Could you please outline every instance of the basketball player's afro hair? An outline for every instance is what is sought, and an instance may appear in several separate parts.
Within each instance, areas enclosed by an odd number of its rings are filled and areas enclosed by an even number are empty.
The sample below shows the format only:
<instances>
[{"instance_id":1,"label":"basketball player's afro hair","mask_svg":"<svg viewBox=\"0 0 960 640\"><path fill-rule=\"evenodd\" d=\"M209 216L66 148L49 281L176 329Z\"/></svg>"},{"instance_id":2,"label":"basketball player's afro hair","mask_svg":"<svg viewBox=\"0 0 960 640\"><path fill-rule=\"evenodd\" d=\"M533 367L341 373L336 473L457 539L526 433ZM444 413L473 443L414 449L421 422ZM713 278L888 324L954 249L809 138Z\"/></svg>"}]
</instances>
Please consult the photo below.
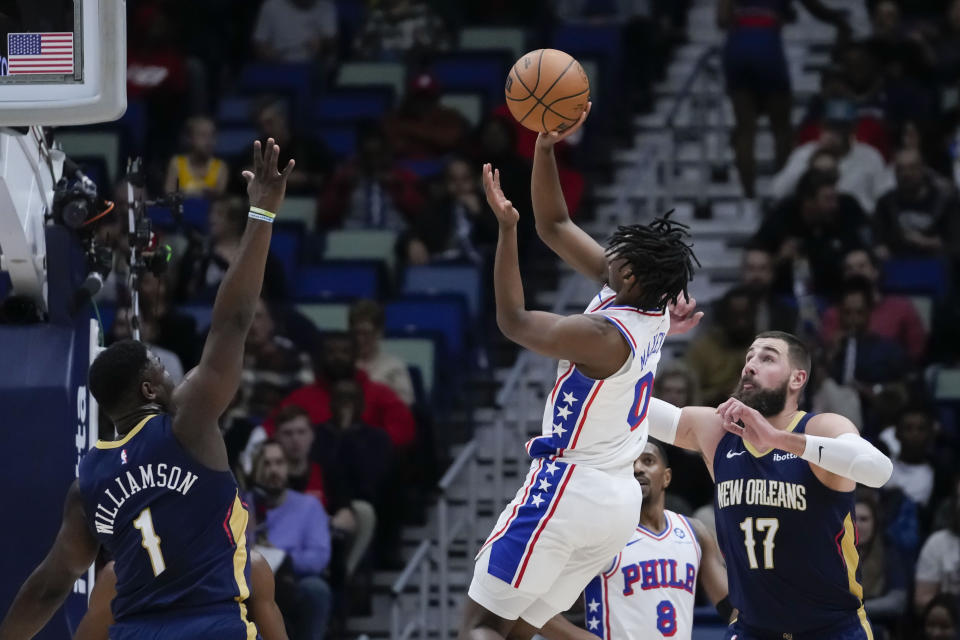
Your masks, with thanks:
<instances>
[{"instance_id":1,"label":"basketball player's afro hair","mask_svg":"<svg viewBox=\"0 0 960 640\"><path fill-rule=\"evenodd\" d=\"M638 308L646 310L664 309L669 302L675 303L682 292L686 296L688 282L692 279L694 268L701 266L692 250L692 244L687 243L689 236L687 225L670 220L671 211L647 225L640 224L620 226L610 239L607 249L609 258L623 258L637 279L640 295L636 303Z\"/></svg>"},{"instance_id":2,"label":"basketball player's afro hair","mask_svg":"<svg viewBox=\"0 0 960 640\"><path fill-rule=\"evenodd\" d=\"M134 397L144 371L149 364L148 351L144 344L138 341L128 339L116 342L98 355L90 367L88 375L88 384L91 393L108 416L129 397Z\"/></svg>"}]
</instances>

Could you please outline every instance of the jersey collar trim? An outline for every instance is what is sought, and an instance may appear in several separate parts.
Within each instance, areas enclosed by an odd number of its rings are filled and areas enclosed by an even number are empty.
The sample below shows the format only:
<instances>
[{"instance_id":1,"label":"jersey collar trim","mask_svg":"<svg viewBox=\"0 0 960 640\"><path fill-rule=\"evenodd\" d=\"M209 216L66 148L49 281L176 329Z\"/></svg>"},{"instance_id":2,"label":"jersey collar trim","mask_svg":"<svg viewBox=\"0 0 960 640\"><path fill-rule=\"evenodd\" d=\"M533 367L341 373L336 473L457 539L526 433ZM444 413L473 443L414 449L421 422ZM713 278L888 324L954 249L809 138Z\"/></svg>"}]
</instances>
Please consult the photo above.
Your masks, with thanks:
<instances>
[{"instance_id":1,"label":"jersey collar trim","mask_svg":"<svg viewBox=\"0 0 960 640\"><path fill-rule=\"evenodd\" d=\"M762 453L747 441L743 439L744 446L750 454L756 458L759 458L765 456L770 453L773 449L768 450ZM785 430L787 432L792 432L797 426L807 412L802 411L798 411L790 422Z\"/></svg>"},{"instance_id":2,"label":"jersey collar trim","mask_svg":"<svg viewBox=\"0 0 960 640\"><path fill-rule=\"evenodd\" d=\"M153 414L147 416L128 432L121 440L109 441L98 440L95 444L96 448L101 449L110 449L119 447L124 445L142 429L146 424L150 420L159 414Z\"/></svg>"}]
</instances>

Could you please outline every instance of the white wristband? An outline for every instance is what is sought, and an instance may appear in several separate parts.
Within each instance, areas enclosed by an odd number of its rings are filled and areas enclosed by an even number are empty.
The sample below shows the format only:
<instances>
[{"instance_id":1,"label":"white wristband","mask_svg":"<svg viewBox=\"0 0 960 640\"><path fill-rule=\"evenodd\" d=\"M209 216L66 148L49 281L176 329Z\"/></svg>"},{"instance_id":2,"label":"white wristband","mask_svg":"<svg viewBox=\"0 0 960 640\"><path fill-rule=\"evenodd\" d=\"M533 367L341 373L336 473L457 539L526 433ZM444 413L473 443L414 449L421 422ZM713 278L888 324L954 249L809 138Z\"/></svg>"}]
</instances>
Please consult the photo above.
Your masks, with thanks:
<instances>
[{"instance_id":1,"label":"white wristband","mask_svg":"<svg viewBox=\"0 0 960 640\"><path fill-rule=\"evenodd\" d=\"M681 415L681 409L671 404L656 398L651 398L647 414L647 418L650 436L668 444L674 444Z\"/></svg>"},{"instance_id":2,"label":"white wristband","mask_svg":"<svg viewBox=\"0 0 960 640\"><path fill-rule=\"evenodd\" d=\"M274 222L276 214L267 210L254 206L250 206L248 217L254 219L270 223Z\"/></svg>"},{"instance_id":3,"label":"white wristband","mask_svg":"<svg viewBox=\"0 0 960 640\"><path fill-rule=\"evenodd\" d=\"M874 488L883 486L891 476L893 465L889 458L860 436L853 433L844 433L834 438L805 434L806 444L801 458L819 466L828 471Z\"/></svg>"}]
</instances>

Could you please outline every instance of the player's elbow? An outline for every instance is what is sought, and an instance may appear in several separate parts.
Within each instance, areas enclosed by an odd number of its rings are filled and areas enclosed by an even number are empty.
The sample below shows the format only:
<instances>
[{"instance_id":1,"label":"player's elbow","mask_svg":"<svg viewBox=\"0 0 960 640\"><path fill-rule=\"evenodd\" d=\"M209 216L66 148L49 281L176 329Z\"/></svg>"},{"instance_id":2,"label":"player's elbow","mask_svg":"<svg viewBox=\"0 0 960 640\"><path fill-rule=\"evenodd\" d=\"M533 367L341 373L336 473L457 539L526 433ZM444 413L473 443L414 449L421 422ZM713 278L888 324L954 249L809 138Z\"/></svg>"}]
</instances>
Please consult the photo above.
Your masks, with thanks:
<instances>
[{"instance_id":1,"label":"player's elbow","mask_svg":"<svg viewBox=\"0 0 960 640\"><path fill-rule=\"evenodd\" d=\"M860 483L872 488L880 488L890 479L893 469L893 464L889 457L874 448L870 454L858 456L851 465L854 478Z\"/></svg>"}]
</instances>

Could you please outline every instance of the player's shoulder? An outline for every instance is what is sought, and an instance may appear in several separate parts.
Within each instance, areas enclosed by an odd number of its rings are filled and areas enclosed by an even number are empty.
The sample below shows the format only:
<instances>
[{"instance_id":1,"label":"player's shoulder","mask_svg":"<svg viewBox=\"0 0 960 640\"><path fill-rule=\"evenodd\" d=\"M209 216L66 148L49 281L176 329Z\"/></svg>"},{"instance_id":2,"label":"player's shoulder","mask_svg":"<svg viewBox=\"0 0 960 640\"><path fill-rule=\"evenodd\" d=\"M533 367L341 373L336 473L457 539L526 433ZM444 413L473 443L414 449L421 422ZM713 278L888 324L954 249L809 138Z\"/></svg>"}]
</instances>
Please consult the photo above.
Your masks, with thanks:
<instances>
[{"instance_id":1,"label":"player's shoulder","mask_svg":"<svg viewBox=\"0 0 960 640\"><path fill-rule=\"evenodd\" d=\"M846 433L859 434L859 431L852 421L840 414L827 412L809 415L804 432L811 435L834 437Z\"/></svg>"}]
</instances>

